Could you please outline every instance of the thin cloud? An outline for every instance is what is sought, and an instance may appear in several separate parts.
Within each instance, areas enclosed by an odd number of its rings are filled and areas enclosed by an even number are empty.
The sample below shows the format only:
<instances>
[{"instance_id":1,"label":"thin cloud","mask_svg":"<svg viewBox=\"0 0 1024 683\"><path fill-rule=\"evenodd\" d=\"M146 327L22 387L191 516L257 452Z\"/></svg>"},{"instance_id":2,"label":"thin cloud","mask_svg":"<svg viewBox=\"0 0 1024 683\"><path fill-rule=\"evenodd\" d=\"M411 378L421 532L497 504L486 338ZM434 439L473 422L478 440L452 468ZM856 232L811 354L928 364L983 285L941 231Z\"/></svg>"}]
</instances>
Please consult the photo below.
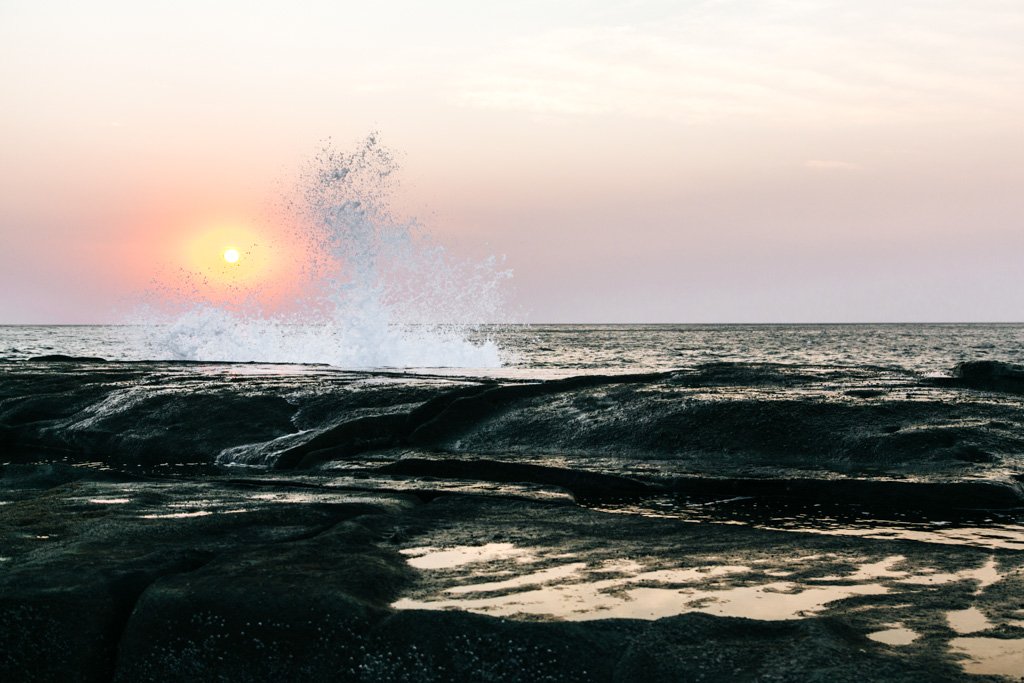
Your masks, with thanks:
<instances>
[{"instance_id":1,"label":"thin cloud","mask_svg":"<svg viewBox=\"0 0 1024 683\"><path fill-rule=\"evenodd\" d=\"M913 2L894 10L889 3L866 2L853 11L846 4L822 2L823 10L808 3L776 0L755 5L721 1L656 24L578 27L545 32L505 44L465 70L455 82L456 99L465 106L568 115L607 115L712 123L732 119L829 125L952 121L990 117L1019 117L1024 110L1018 75L1024 70L1024 45L1016 37L1024 28L1024 10L1011 11L1000 0L980 0L971 8ZM828 13L845 9L841 23Z\"/></svg>"},{"instance_id":2,"label":"thin cloud","mask_svg":"<svg viewBox=\"0 0 1024 683\"><path fill-rule=\"evenodd\" d=\"M804 163L805 168L825 170L841 170L852 171L861 170L864 168L859 164L837 160L809 160Z\"/></svg>"}]
</instances>

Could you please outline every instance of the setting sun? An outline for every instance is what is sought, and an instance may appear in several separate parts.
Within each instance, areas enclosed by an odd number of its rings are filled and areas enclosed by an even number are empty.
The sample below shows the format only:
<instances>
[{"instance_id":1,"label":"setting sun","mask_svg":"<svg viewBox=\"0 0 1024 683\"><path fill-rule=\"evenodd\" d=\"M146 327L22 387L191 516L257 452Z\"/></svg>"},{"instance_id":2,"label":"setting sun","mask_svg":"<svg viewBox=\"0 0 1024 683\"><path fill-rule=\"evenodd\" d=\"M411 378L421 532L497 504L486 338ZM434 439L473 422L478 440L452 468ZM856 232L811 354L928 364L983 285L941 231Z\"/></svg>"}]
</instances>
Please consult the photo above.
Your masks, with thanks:
<instances>
[{"instance_id":1,"label":"setting sun","mask_svg":"<svg viewBox=\"0 0 1024 683\"><path fill-rule=\"evenodd\" d=\"M291 293L295 275L284 276L286 265L299 260L291 257L296 247L276 234L273 226L264 225L256 226L228 217L214 216L206 219L181 220L178 248L171 253L160 277L164 287L171 291L182 291L188 297L228 307L258 301L263 310L273 309L286 291Z\"/></svg>"}]
</instances>

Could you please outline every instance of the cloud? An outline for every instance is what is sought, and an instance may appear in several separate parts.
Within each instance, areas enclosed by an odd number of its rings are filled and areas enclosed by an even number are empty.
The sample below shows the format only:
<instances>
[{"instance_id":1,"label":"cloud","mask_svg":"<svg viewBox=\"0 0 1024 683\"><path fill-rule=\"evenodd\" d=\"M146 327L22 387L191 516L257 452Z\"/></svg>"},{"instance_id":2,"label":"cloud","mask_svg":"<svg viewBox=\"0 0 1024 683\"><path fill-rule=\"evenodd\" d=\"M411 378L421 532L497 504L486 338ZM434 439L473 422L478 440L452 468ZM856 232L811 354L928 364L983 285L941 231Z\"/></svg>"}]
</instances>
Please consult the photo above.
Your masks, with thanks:
<instances>
[{"instance_id":1,"label":"cloud","mask_svg":"<svg viewBox=\"0 0 1024 683\"><path fill-rule=\"evenodd\" d=\"M1024 69L1024 9L1000 0L978 0L966 9L959 3L909 0L897 7L877 0L852 5L837 0L812 3L780 0L757 2L726 1L698 3L688 12L656 23L568 28L531 35L498 47L485 59L465 68L455 81L456 99L465 106L579 116L607 115L701 123L734 120L824 124L873 124L883 122L947 121L983 117L1019 117L1024 111L1024 96L1019 75Z\"/></svg>"},{"instance_id":2,"label":"cloud","mask_svg":"<svg viewBox=\"0 0 1024 683\"><path fill-rule=\"evenodd\" d=\"M827 170L842 170L851 171L862 170L862 166L858 164L839 160L809 160L804 163L805 168Z\"/></svg>"}]
</instances>

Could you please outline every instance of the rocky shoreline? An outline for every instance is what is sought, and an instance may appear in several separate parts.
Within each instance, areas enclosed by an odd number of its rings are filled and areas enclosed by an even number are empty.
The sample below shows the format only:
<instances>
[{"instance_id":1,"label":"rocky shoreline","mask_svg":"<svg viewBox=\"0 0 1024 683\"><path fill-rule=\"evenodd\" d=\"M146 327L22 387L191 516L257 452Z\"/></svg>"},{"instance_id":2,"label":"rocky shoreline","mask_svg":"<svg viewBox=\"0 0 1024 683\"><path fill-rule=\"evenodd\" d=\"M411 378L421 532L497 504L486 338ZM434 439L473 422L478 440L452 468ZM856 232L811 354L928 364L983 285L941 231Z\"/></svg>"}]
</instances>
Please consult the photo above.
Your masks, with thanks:
<instances>
[{"instance_id":1,"label":"rocky shoreline","mask_svg":"<svg viewBox=\"0 0 1024 683\"><path fill-rule=\"evenodd\" d=\"M677 681L894 681L1013 680L1015 662L1024 662L1024 532L1021 490L1024 402L1009 368L962 370L945 379L921 378L889 368L717 365L669 373L535 382L336 372L329 369L129 363L53 358L5 364L0 394L0 680Z\"/></svg>"},{"instance_id":2,"label":"rocky shoreline","mask_svg":"<svg viewBox=\"0 0 1024 683\"><path fill-rule=\"evenodd\" d=\"M1023 637L1024 553L1012 550L784 532L727 524L699 524L583 509L567 500L476 494L426 495L353 491L334 486L290 486L278 479L221 480L82 478L54 486L9 488L2 510L3 562L0 578L0 670L5 680L411 680L816 680L961 680L966 676L950 643L958 637L942 615L957 610L980 609L993 621L984 635L1018 645ZM758 619L713 614L736 589L753 599L782 600ZM682 612L658 618L624 618L618 612L636 608L642 590L665 591L664 609ZM917 643L897 648L868 638L896 621L922 634ZM597 582L588 614L543 614L549 597L554 609L587 609L571 597ZM444 551L471 555L426 566L415 559ZM687 604L671 591L696 590L706 601Z\"/></svg>"}]
</instances>

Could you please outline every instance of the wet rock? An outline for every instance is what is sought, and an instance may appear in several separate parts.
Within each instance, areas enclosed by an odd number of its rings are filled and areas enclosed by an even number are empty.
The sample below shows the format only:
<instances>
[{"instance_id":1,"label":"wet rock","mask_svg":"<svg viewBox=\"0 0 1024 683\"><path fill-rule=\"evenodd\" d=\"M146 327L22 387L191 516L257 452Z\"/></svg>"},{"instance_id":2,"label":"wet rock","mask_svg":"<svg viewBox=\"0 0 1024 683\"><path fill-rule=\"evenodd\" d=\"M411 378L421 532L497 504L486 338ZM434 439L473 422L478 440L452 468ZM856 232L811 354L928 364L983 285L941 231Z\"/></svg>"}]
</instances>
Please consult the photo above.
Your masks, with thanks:
<instances>
[{"instance_id":1,"label":"wet rock","mask_svg":"<svg viewBox=\"0 0 1024 683\"><path fill-rule=\"evenodd\" d=\"M830 616L777 623L690 613L654 621L624 619L577 622L503 619L471 613L390 609L394 600L435 579L409 568L399 547L471 545L502 539L531 553L499 567L501 577L575 561L599 568L604 562L643 561L655 567L743 564L752 567L736 581L755 581L761 569L788 567L790 581L855 570L861 564L900 554L899 570L920 562L940 570L980 566L992 553L979 549L768 531L726 524L699 525L632 515L613 515L570 506L475 496L445 496L423 506L404 496L347 492L276 474L274 478L126 481L116 499L117 482L76 480L4 506L0 521L4 573L0 579L0 680L237 681L631 681L636 680L773 681L850 681L957 680L958 671L948 657L929 651L904 657L866 639L840 616L864 614L858 605L829 609ZM903 619L915 614L905 602L947 605L971 599L976 584L961 580L946 592L917 598L920 587L892 597ZM997 606L1019 592L1016 582L985 598ZM1017 556L1008 550L1000 555L1004 573L1016 576ZM826 558L827 568L816 573L799 558ZM312 494L349 497L354 502L323 504Z\"/></svg>"},{"instance_id":2,"label":"wet rock","mask_svg":"<svg viewBox=\"0 0 1024 683\"><path fill-rule=\"evenodd\" d=\"M953 681L962 680L962 676L954 667L935 663L925 664L865 651L865 638L841 624L827 619L774 622L760 622L746 619L722 618L701 614L687 614L654 622L648 630L631 642L616 669L615 681L649 681L653 683L681 681L807 681L865 683L873 681L901 681L910 680Z\"/></svg>"},{"instance_id":3,"label":"wet rock","mask_svg":"<svg viewBox=\"0 0 1024 683\"><path fill-rule=\"evenodd\" d=\"M453 439L488 417L525 401L543 399L562 394L570 394L599 387L630 385L642 385L670 377L672 373L645 373L604 376L600 375L589 375L542 382L502 385L459 396L436 411L420 415L420 424L415 424L408 437L411 443L421 445L435 444Z\"/></svg>"},{"instance_id":4,"label":"wet rock","mask_svg":"<svg viewBox=\"0 0 1024 683\"><path fill-rule=\"evenodd\" d=\"M938 483L893 481L873 479L734 479L693 477L674 480L669 486L674 491L694 496L716 496L727 497L748 496L769 499L790 499L807 502L854 503L882 510L905 508L940 510L993 509L1010 509L1020 507L1024 501L1020 485L1007 481L967 481Z\"/></svg>"},{"instance_id":5,"label":"wet rock","mask_svg":"<svg viewBox=\"0 0 1024 683\"><path fill-rule=\"evenodd\" d=\"M805 517L846 504L854 512L933 510L946 525L958 508L985 510L974 516L1016 520L1024 477L996 473L1019 471L1024 407L1014 392L978 393L971 384L1016 381L1014 370L969 368L943 385L878 368L822 368L720 364L669 373L535 382L459 380L339 373L326 368L287 376L209 365L183 373L178 365L60 361L3 364L0 374L0 445L6 465L0 472L0 680L288 680L428 681L639 680L951 680L958 673L934 632L900 656L861 635L894 617L925 623L931 610L983 604L987 614L1012 619L1020 586L1006 577L986 591L965 571L1020 572L1015 549L981 548L760 529L739 507L796 511ZM761 581L820 589L825 575L850 576L870 562L892 573L874 602L838 601L799 621L770 623L689 613L653 622L599 619L578 623L496 618L459 612L393 611L391 602L479 580L480 568L469 564L457 585L412 570L399 552L487 544L514 546L517 555L492 568L491 582L579 563L604 580L636 567L702 572L708 566L742 565L737 588ZM256 465L284 452L273 479L247 469L245 479L223 479L215 468L129 477L55 462L86 463L99 459L115 471L133 462L211 462L228 447L253 454ZM599 510L580 509L565 499L542 503L488 482L558 486ZM678 501L708 501L729 524L689 524L673 518ZM965 576L946 585L907 588L894 577L920 569L933 579L951 571ZM646 579L671 593L688 588ZM407 486L420 492L407 496L384 492ZM818 571L806 557L819 557L830 569Z\"/></svg>"},{"instance_id":6,"label":"wet rock","mask_svg":"<svg viewBox=\"0 0 1024 683\"><path fill-rule=\"evenodd\" d=\"M48 489L82 479L88 476L96 476L76 467L60 463L47 463L43 464L16 464L0 465L0 484L6 490L37 489Z\"/></svg>"},{"instance_id":7,"label":"wet rock","mask_svg":"<svg viewBox=\"0 0 1024 683\"><path fill-rule=\"evenodd\" d=\"M2 505L0 516L0 668L0 680L108 681L115 672L115 659L131 632L130 619L139 602L158 586L188 585L188 576L210 577L212 570L200 570L216 559L215 567L234 567L208 596L230 593L232 585L245 585L251 600L265 591L280 605L302 601L297 595L312 594L311 585L325 581L312 567L330 564L331 587L344 586L342 602L362 605L389 599L409 571L397 556L369 548L365 526L344 527L343 520L399 508L384 506L379 495L365 498L378 504L318 505L278 505L271 501L250 503L249 507L218 515L193 506L197 501L214 506L218 497L234 502L236 493L186 481L170 485L161 482L95 483L80 480ZM272 577L258 567L277 563L281 575ZM235 577L231 571L251 577Z\"/></svg>"},{"instance_id":8,"label":"wet rock","mask_svg":"<svg viewBox=\"0 0 1024 683\"><path fill-rule=\"evenodd\" d=\"M978 389L984 389L1017 393L1024 393L1024 366L995 361L969 361L960 363L954 367L952 374L953 382L958 385Z\"/></svg>"},{"instance_id":9,"label":"wet rock","mask_svg":"<svg viewBox=\"0 0 1024 683\"><path fill-rule=\"evenodd\" d=\"M268 440L296 431L290 419L295 409L285 398L277 396L253 396L225 393L210 393L181 396L159 394L126 401L128 409L87 410L49 428L50 433L64 441L67 447L86 453L102 454L108 463L142 463L211 461L221 450L236 443Z\"/></svg>"},{"instance_id":10,"label":"wet rock","mask_svg":"<svg viewBox=\"0 0 1024 683\"><path fill-rule=\"evenodd\" d=\"M845 391L844 394L855 398L861 398L865 399L872 398L876 398L881 396L885 396L888 392L881 389L876 389L867 388L863 389L854 389Z\"/></svg>"},{"instance_id":11,"label":"wet rock","mask_svg":"<svg viewBox=\"0 0 1024 683\"><path fill-rule=\"evenodd\" d=\"M137 598L148 585L161 575L192 569L208 559L207 555L186 549L157 551L137 557L125 557L117 562L99 562L81 557L89 551L79 547L62 561L3 572L0 582L0 680L63 680L108 681L114 670L114 660L122 631Z\"/></svg>"},{"instance_id":12,"label":"wet rock","mask_svg":"<svg viewBox=\"0 0 1024 683\"><path fill-rule=\"evenodd\" d=\"M424 476L500 482L527 482L536 484L558 486L571 492L577 501L618 500L650 494L663 489L658 486L619 476L596 473L578 469L569 469L520 463L513 463L479 459L466 460L405 458L394 463L380 467L379 472L409 476Z\"/></svg>"},{"instance_id":13,"label":"wet rock","mask_svg":"<svg viewBox=\"0 0 1024 683\"><path fill-rule=\"evenodd\" d=\"M947 456L960 461L971 463L993 463L998 460L994 455L977 446L969 444L950 449Z\"/></svg>"},{"instance_id":14,"label":"wet rock","mask_svg":"<svg viewBox=\"0 0 1024 683\"><path fill-rule=\"evenodd\" d=\"M412 574L397 553L374 547L372 534L358 524L347 523L306 540L277 546L252 548L216 559L195 572L171 576L156 582L142 595L126 627L118 661L116 681L265 680L339 680L351 675L361 656L360 645L371 623L382 618L385 608Z\"/></svg>"},{"instance_id":15,"label":"wet rock","mask_svg":"<svg viewBox=\"0 0 1024 683\"><path fill-rule=\"evenodd\" d=\"M814 375L805 372L798 366L768 363L706 363L697 366L691 370L681 370L674 373L669 381L674 384L696 387L707 386L758 386L772 385L791 386L815 380Z\"/></svg>"},{"instance_id":16,"label":"wet rock","mask_svg":"<svg viewBox=\"0 0 1024 683\"><path fill-rule=\"evenodd\" d=\"M500 619L463 612L406 611L396 613L381 622L371 633L361 669L371 675L362 680L445 681L465 682L490 681L509 683L611 681L619 658L630 639L646 629L642 622L540 623Z\"/></svg>"},{"instance_id":17,"label":"wet rock","mask_svg":"<svg viewBox=\"0 0 1024 683\"><path fill-rule=\"evenodd\" d=\"M304 443L283 451L277 458L274 464L275 469L310 468L330 460L340 460L372 449L387 449L400 443L404 435L407 418L406 414L399 413L363 417L348 421L325 431Z\"/></svg>"},{"instance_id":18,"label":"wet rock","mask_svg":"<svg viewBox=\"0 0 1024 683\"><path fill-rule=\"evenodd\" d=\"M391 375L376 378L326 369L292 376L235 374L225 366L205 366L201 372L168 363L6 363L0 384L0 446L20 462L43 458L98 459L123 467L171 464L212 465L218 458L253 465L276 463L277 469L313 469L332 462L386 456L389 451L412 449L429 454L465 453L494 460L573 460L571 467L632 476L639 463L666 476L696 472L721 477L741 476L753 469L815 471L823 477L861 473L942 478L963 477L965 465L1002 464L1011 469L1024 447L1024 408L1013 395L985 399L955 383L1014 377L1012 366L965 364L956 379L936 383L886 369L734 364L717 364L667 373L618 376L584 376L544 382L484 381Z\"/></svg>"}]
</instances>

